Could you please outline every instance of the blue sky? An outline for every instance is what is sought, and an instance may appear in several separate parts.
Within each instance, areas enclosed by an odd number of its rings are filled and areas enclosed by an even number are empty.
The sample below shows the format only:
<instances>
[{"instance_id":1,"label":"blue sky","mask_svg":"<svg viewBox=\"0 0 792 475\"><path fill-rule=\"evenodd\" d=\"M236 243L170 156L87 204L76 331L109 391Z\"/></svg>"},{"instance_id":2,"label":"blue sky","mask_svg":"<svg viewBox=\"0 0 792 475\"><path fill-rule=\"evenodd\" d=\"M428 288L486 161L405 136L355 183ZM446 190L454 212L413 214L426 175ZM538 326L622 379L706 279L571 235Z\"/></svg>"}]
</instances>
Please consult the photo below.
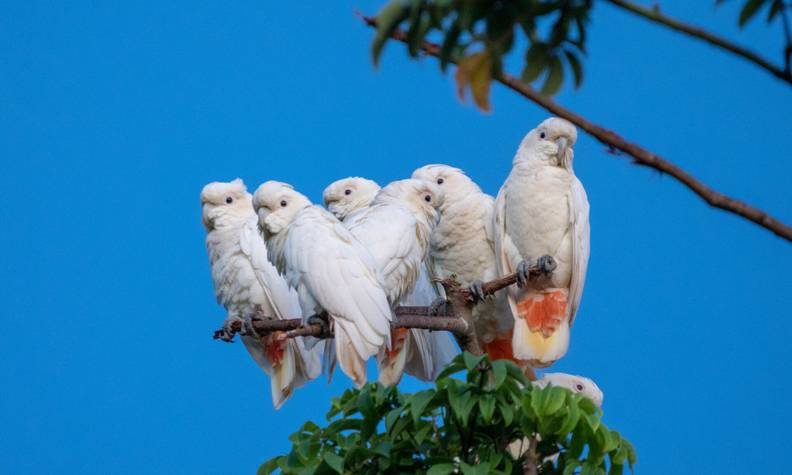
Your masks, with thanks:
<instances>
[{"instance_id":1,"label":"blue sky","mask_svg":"<svg viewBox=\"0 0 792 475\"><path fill-rule=\"evenodd\" d=\"M488 193L497 193L521 137L549 114L498 85L493 88L494 113L484 115L455 99L451 77L442 75L433 61L410 62L397 44L388 45L378 71L369 60L370 33L352 16L353 8L374 13L382 2L28 2L5 2L0 17L0 190L7 203L0 209L3 293L0 372L0 471L7 473L253 473L260 462L288 448L286 437L307 418L321 420L331 397L349 385L345 377L304 387L279 412L272 409L267 381L240 346L210 340L225 315L213 298L197 196L205 182L242 177L251 188L268 179L288 181L317 201L326 183L348 175L364 175L382 183L405 177L422 164L444 162L464 168ZM592 255L586 288L569 353L556 369L594 377L605 393L605 420L636 443L640 473L777 473L787 468L788 428L791 424L792 245L751 224L710 208L676 182L606 153L602 146L583 134L576 148L576 171L587 188L592 208ZM565 87L558 99L568 106L671 159L715 187L792 222L788 150L792 146L791 89L751 65L598 3L594 11L582 90ZM779 58L781 46L780 24L767 29L760 19L741 32L736 29L737 1L716 11L711 2L663 1L664 9ZM421 385L407 380L402 387L411 391Z\"/></svg>"}]
</instances>

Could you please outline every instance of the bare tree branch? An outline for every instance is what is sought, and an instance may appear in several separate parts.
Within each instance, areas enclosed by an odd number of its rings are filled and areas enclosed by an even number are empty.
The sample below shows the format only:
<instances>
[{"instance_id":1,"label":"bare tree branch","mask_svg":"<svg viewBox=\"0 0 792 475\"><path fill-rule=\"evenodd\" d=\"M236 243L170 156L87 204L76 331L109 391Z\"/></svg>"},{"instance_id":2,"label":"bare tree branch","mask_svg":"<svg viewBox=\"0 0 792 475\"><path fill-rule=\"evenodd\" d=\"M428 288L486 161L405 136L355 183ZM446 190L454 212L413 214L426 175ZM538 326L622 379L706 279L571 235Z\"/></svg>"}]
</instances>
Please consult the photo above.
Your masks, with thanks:
<instances>
[{"instance_id":1,"label":"bare tree branch","mask_svg":"<svg viewBox=\"0 0 792 475\"><path fill-rule=\"evenodd\" d=\"M653 22L701 40L743 58L769 72L778 78L792 85L792 75L788 67L782 68L775 65L750 50L715 35L699 27L691 25L665 15L656 8L641 6L626 0L606 0L611 4Z\"/></svg>"},{"instance_id":2,"label":"bare tree branch","mask_svg":"<svg viewBox=\"0 0 792 475\"><path fill-rule=\"evenodd\" d=\"M514 91L552 113L571 122L612 150L619 151L630 156L635 164L648 167L669 175L687 187L710 205L749 220L769 230L788 241L792 241L792 227L771 216L766 212L749 204L725 195L711 188L675 164L636 144L628 141L616 133L590 121L576 112L566 108L538 92L517 78L504 73L495 79ZM427 54L438 58L440 50L438 45L430 42L422 42L422 50ZM407 42L407 34L402 30L396 29L391 37L402 42ZM363 21L370 26L376 27L376 18L362 16ZM617 156L623 156L618 153L613 154Z\"/></svg>"},{"instance_id":3,"label":"bare tree branch","mask_svg":"<svg viewBox=\"0 0 792 475\"><path fill-rule=\"evenodd\" d=\"M477 303L471 291L461 286L454 278L439 281L444 287L447 298L445 308L436 309L429 306L400 306L395 309L391 325L392 329L403 328L417 328L435 331L447 331L453 334L461 348L474 354L483 354L477 338L472 318L472 309ZM301 336L311 336L319 338L327 337L325 328L320 323L304 323L302 319L291 319L279 320L266 316L256 315L251 317L251 324L256 333L260 336L282 331L281 338L293 338ZM498 291L517 282L517 274L510 275L481 284L486 297L493 295ZM241 322L234 322L231 327L232 335L243 332ZM538 276L542 271L534 264L530 269L530 279ZM223 328L214 332L213 339L226 339Z\"/></svg>"}]
</instances>

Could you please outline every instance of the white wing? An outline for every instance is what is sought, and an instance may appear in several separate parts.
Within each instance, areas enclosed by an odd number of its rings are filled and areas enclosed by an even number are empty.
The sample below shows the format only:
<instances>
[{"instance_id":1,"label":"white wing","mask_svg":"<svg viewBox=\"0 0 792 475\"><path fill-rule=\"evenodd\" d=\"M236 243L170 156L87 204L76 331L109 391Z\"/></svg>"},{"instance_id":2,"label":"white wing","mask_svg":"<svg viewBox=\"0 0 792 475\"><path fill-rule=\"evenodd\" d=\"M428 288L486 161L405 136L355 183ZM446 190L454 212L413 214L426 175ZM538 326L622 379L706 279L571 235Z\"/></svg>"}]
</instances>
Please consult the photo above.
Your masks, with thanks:
<instances>
[{"instance_id":1,"label":"white wing","mask_svg":"<svg viewBox=\"0 0 792 475\"><path fill-rule=\"evenodd\" d=\"M420 231L418 221L411 212L397 205L374 205L346 226L353 236L369 251L382 275L384 285L390 302L394 306L410 292L418 278L425 254L425 248L421 248L417 235ZM428 244L428 235L425 240Z\"/></svg>"},{"instance_id":2,"label":"white wing","mask_svg":"<svg viewBox=\"0 0 792 475\"><path fill-rule=\"evenodd\" d=\"M257 219L254 215L243 227L240 236L240 249L249 260L253 268L256 278L261 286L274 312L271 316L279 320L303 317L297 294L294 289L290 288L286 281L268 259L266 245L257 228ZM321 372L322 368L321 355L325 346L322 341L308 350L302 338L289 339L290 350L296 354L295 368L299 374L300 378L294 382L297 387L301 386L305 381L317 378Z\"/></svg>"},{"instance_id":3,"label":"white wing","mask_svg":"<svg viewBox=\"0 0 792 475\"><path fill-rule=\"evenodd\" d=\"M299 214L290 227L284 246L284 253L289 273L297 273L301 284L324 310L333 318L336 325L349 335L350 343L361 358L367 359L389 340L391 312L373 260L366 250L331 214L313 205Z\"/></svg>"},{"instance_id":4,"label":"white wing","mask_svg":"<svg viewBox=\"0 0 792 475\"><path fill-rule=\"evenodd\" d=\"M572 271L569 296L570 300L570 325L572 324L582 296L590 253L590 237L589 204L585 190L578 178L574 176L569 196L570 210L570 217L573 234L572 251Z\"/></svg>"}]
</instances>

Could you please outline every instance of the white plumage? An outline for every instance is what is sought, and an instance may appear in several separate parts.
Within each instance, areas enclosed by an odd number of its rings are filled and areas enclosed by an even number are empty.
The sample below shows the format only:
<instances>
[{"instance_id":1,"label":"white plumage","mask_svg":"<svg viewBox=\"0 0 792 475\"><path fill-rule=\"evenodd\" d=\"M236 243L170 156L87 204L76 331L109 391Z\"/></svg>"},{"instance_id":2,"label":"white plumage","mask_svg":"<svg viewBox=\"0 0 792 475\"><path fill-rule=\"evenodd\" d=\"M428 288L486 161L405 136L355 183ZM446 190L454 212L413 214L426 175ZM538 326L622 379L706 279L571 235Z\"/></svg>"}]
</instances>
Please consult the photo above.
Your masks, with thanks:
<instances>
[{"instance_id":1,"label":"white plumage","mask_svg":"<svg viewBox=\"0 0 792 475\"><path fill-rule=\"evenodd\" d=\"M496 202L495 231L499 273L505 274L517 271L525 284L522 288L511 287L508 292L510 305L515 319L513 346L515 356L537 366L548 366L563 356L567 350L571 325L580 303L589 256L589 207L585 191L572 169L573 149L577 134L573 125L562 119L552 118L545 121L525 136L514 158L511 173L499 192ZM545 269L553 271L532 280L527 279L528 264L545 263Z\"/></svg>"},{"instance_id":2,"label":"white plumage","mask_svg":"<svg viewBox=\"0 0 792 475\"><path fill-rule=\"evenodd\" d=\"M216 182L206 185L201 193L202 219L207 231L206 243L217 300L226 307L228 314L224 327L228 329L234 321L243 321L257 312L275 319L298 318L302 315L296 293L290 289L267 258L267 248L257 229L256 216L251 203L251 197L242 181L237 179L230 183ZM251 335L242 335L241 339L254 360L270 376L273 403L277 409L291 394L293 389L318 376L321 372L320 349L307 350L302 339L280 340L277 334L269 334L261 340Z\"/></svg>"},{"instance_id":3,"label":"white plumage","mask_svg":"<svg viewBox=\"0 0 792 475\"><path fill-rule=\"evenodd\" d=\"M355 237L369 250L382 274L384 286L391 306L404 305L430 305L437 295L427 275L425 261L428 252L429 238L438 218L436 209L442 201L442 193L435 185L419 180L408 179L394 182L381 189L369 206L347 217L344 223ZM441 369L448 363L455 353L454 345L446 333L434 333L419 329L393 330L393 346L390 350L381 352L378 357L379 379L385 385L397 384L405 370L423 380L433 380Z\"/></svg>"},{"instance_id":4,"label":"white plumage","mask_svg":"<svg viewBox=\"0 0 792 475\"><path fill-rule=\"evenodd\" d=\"M254 206L259 218L259 225L270 250L270 259L297 291L304 317L325 312L330 316L335 335L335 352L342 369L359 387L366 383L366 361L384 347L389 347L391 312L375 261L363 245L329 212L310 203L308 199L285 183L270 181L260 185L254 196Z\"/></svg>"},{"instance_id":5,"label":"white plumage","mask_svg":"<svg viewBox=\"0 0 792 475\"><path fill-rule=\"evenodd\" d=\"M444 165L428 165L415 170L412 177L436 183L444 192L445 200L439 208L440 220L431 237L429 260L433 277L443 279L453 276L465 286L495 279L498 275L492 226L495 199L485 193L460 169ZM493 298L480 301L473 309L476 333L483 350L493 359L512 359L512 331L514 324L505 294L502 290Z\"/></svg>"}]
</instances>

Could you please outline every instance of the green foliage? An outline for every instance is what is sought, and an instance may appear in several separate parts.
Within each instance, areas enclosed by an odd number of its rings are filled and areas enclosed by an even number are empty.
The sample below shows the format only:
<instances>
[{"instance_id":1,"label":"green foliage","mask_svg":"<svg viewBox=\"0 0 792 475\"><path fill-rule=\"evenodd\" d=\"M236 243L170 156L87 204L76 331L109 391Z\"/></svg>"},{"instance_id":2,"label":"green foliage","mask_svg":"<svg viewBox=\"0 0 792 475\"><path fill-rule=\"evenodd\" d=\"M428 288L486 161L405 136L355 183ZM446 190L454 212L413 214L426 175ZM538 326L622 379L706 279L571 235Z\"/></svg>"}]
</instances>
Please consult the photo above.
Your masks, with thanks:
<instances>
[{"instance_id":1,"label":"green foliage","mask_svg":"<svg viewBox=\"0 0 792 475\"><path fill-rule=\"evenodd\" d=\"M523 474L523 462L533 451L539 461L538 474L621 474L626 464L632 469L636 456L631 444L601 422L601 412L591 401L579 395L557 387L536 388L527 381L517 366L505 360L492 361L466 353L457 357L438 379L435 387L412 394L401 393L395 388L386 388L378 383L368 384L360 390L348 390L339 398L333 398L326 428L308 421L288 439L294 444L289 453L269 460L260 467L259 473L310 474L352 473L356 474L405 473L436 475L459 473L464 475Z\"/></svg>"},{"instance_id":2,"label":"green foliage","mask_svg":"<svg viewBox=\"0 0 792 475\"><path fill-rule=\"evenodd\" d=\"M784 0L745 0L740 11L738 23L740 28L744 27L764 6L769 6L766 21L769 23L775 19L784 7ZM726 2L728 0L714 0L718 6Z\"/></svg>"},{"instance_id":3,"label":"green foliage","mask_svg":"<svg viewBox=\"0 0 792 475\"><path fill-rule=\"evenodd\" d=\"M491 80L502 74L506 56L515 48L520 49L523 60L521 78L524 83L530 84L540 81L540 93L551 96L559 91L567 77L572 77L576 88L582 84L584 71L581 59L586 53L586 32L594 0L390 0L379 12L377 30L372 45L373 62L377 65L384 46L397 28L402 27L406 32L407 51L411 57L420 55L422 42L428 40L439 44L438 54L443 72L452 61L459 65L455 78L459 95L462 100L469 89L476 105L483 110L490 110L489 93ZM785 0L742 0L738 23L741 28L766 8L768 23L783 16L781 11L792 7L783 5ZM634 5L615 5L634 12L644 10L639 1ZM792 45L788 45L786 55L792 55ZM652 19L655 13L640 13ZM714 0L718 6L728 0Z\"/></svg>"},{"instance_id":4,"label":"green foliage","mask_svg":"<svg viewBox=\"0 0 792 475\"><path fill-rule=\"evenodd\" d=\"M407 33L408 53L415 58L420 51L421 42L427 39L436 39L440 45L440 66L444 70L450 62L458 62L462 72L455 77L461 94L469 87L477 105L484 110L489 109L488 98L489 82L502 72L504 56L512 50L522 36L527 42L522 79L530 84L544 75L542 92L549 95L556 93L563 83L565 63L572 73L577 87L582 81L581 55L585 54L585 36L592 0L391 0L378 15L378 28L372 46L373 60L377 63L384 45L396 28L403 24Z\"/></svg>"}]
</instances>

